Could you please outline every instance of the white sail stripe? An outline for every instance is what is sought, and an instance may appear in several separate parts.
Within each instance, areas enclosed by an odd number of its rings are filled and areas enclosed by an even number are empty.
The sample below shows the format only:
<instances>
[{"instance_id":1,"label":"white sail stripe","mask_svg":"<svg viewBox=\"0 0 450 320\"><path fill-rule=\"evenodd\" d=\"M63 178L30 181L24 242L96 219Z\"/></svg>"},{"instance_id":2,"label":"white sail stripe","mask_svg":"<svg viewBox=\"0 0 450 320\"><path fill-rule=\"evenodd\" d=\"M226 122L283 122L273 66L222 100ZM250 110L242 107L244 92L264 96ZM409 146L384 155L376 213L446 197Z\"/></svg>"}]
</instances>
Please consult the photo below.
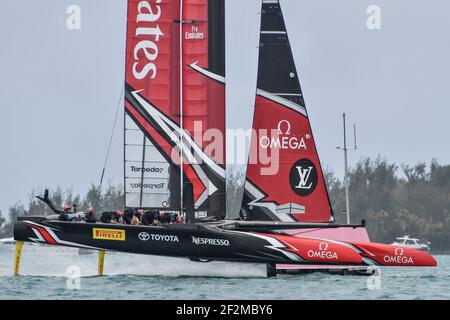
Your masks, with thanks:
<instances>
[{"instance_id":1,"label":"white sail stripe","mask_svg":"<svg viewBox=\"0 0 450 320\"><path fill-rule=\"evenodd\" d=\"M278 4L279 2L279 0L263 0L262 3L265 4Z\"/></svg>"},{"instance_id":2,"label":"white sail stripe","mask_svg":"<svg viewBox=\"0 0 450 320\"><path fill-rule=\"evenodd\" d=\"M306 108L300 105L288 100L271 93L268 92L261 89L257 89L257 95L268 99L282 105L291 109L307 117Z\"/></svg>"},{"instance_id":3,"label":"white sail stripe","mask_svg":"<svg viewBox=\"0 0 450 320\"><path fill-rule=\"evenodd\" d=\"M257 94L263 97L273 101L289 108L300 113L307 117L306 108L300 105L288 100L278 96L277 94L270 93L261 89L257 89ZM218 81L225 83L225 78L202 68L197 65L197 62L190 65L193 69L203 74L208 77L212 78ZM294 95L293 93L288 95ZM289 94L284 94L287 95Z\"/></svg>"},{"instance_id":4,"label":"white sail stripe","mask_svg":"<svg viewBox=\"0 0 450 320\"><path fill-rule=\"evenodd\" d=\"M186 131L182 130L183 140L183 150L189 151L187 154L192 158L192 164L196 164L197 160L194 154L191 153L189 149L193 148L196 155L200 156L201 160L205 163L224 179L225 175L225 170L218 165L207 155L203 151L192 139L190 135ZM180 131L179 127L172 123L169 123L174 129Z\"/></svg>"},{"instance_id":5,"label":"white sail stripe","mask_svg":"<svg viewBox=\"0 0 450 320\"><path fill-rule=\"evenodd\" d=\"M287 34L287 32L285 31L260 31L261 34Z\"/></svg>"},{"instance_id":6,"label":"white sail stripe","mask_svg":"<svg viewBox=\"0 0 450 320\"><path fill-rule=\"evenodd\" d=\"M292 93L272 93L273 95L288 96L302 96L302 94Z\"/></svg>"},{"instance_id":7,"label":"white sail stripe","mask_svg":"<svg viewBox=\"0 0 450 320\"><path fill-rule=\"evenodd\" d=\"M198 63L198 61L191 64L190 63L190 67L199 72L210 78L211 78L222 83L225 83L225 77L218 75L202 68L197 65Z\"/></svg>"},{"instance_id":8,"label":"white sail stripe","mask_svg":"<svg viewBox=\"0 0 450 320\"><path fill-rule=\"evenodd\" d=\"M175 143L179 144L180 140L178 136L173 133L175 132L180 133L180 128L171 120L161 113L155 108L150 104L148 103L137 94L137 92L133 92L133 94L139 101L143 107L147 110L154 120L156 120L161 127L171 138ZM199 146L195 143L187 132L183 130L182 132L183 138L187 140L188 145L186 146L183 140L183 149L193 148L196 154L198 154L203 161L209 166L218 174L222 177L225 177L225 171L204 153ZM188 152L189 156L193 158L192 160L195 161L194 155L190 152ZM167 126L172 127L173 131Z\"/></svg>"},{"instance_id":9,"label":"white sail stripe","mask_svg":"<svg viewBox=\"0 0 450 320\"><path fill-rule=\"evenodd\" d=\"M145 109L149 114L168 135L171 140L175 142L178 141L178 138L173 131L168 128L167 123L172 121L166 119L162 119L163 116L159 111L146 101L138 94L141 91L135 91L131 93L133 94L133 96L137 99L141 106L143 106Z\"/></svg>"},{"instance_id":10,"label":"white sail stripe","mask_svg":"<svg viewBox=\"0 0 450 320\"><path fill-rule=\"evenodd\" d=\"M193 164L194 169L198 175L199 175L200 179L205 186L205 190L203 192L200 196L195 204L198 207L206 201L209 195L211 195L217 191L218 190L210 181L204 172L198 164Z\"/></svg>"},{"instance_id":11,"label":"white sail stripe","mask_svg":"<svg viewBox=\"0 0 450 320\"><path fill-rule=\"evenodd\" d=\"M220 176L225 179L225 170L218 165L204 153L199 146L195 143L187 132L181 129L170 119L165 116L154 107L142 98L140 96L136 90L132 94L146 110L164 131L172 140L175 144L180 145L182 141L183 156L187 158L189 163L190 163L206 188L198 200L195 205L198 207L212 194L218 190L211 182L198 164L196 155L198 155L202 161ZM195 154L191 153L193 149ZM183 138L180 139L181 134Z\"/></svg>"},{"instance_id":12,"label":"white sail stripe","mask_svg":"<svg viewBox=\"0 0 450 320\"><path fill-rule=\"evenodd\" d=\"M276 203L272 202L258 202L260 201L266 197L266 195L264 194L255 186L250 181L246 180L245 184L245 188L255 199L248 203L247 205L249 206L264 207L266 208L276 216L283 222L291 222L295 221L292 216L283 212L277 212L277 207Z\"/></svg>"}]
</instances>

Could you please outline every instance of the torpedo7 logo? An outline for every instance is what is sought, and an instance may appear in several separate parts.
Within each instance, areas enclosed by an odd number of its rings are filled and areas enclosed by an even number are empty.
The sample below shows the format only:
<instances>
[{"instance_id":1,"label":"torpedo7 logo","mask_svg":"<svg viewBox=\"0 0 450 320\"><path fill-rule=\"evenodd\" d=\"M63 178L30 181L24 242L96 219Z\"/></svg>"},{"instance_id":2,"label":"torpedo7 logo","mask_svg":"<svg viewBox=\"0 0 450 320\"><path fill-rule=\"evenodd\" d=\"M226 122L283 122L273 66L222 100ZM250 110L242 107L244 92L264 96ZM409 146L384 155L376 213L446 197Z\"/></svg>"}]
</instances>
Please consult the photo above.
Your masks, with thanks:
<instances>
[{"instance_id":1,"label":"torpedo7 logo","mask_svg":"<svg viewBox=\"0 0 450 320\"><path fill-rule=\"evenodd\" d=\"M318 179L318 175L317 170L315 166L311 160L307 159L301 159L296 162L292 167L290 171L289 180L291 188L294 192L300 196L306 196L312 193L315 189L317 185Z\"/></svg>"}]
</instances>

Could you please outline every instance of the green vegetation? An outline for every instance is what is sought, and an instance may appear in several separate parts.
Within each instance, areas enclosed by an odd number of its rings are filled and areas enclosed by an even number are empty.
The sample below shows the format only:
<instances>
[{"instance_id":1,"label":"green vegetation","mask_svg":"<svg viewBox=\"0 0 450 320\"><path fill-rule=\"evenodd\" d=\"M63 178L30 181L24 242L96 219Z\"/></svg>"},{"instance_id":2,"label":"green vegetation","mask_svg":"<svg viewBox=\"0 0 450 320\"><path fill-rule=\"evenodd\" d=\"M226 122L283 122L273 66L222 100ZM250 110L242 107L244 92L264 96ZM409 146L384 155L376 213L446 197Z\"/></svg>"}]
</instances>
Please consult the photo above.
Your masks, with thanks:
<instances>
[{"instance_id":1,"label":"green vegetation","mask_svg":"<svg viewBox=\"0 0 450 320\"><path fill-rule=\"evenodd\" d=\"M424 241L431 241L433 250L444 251L450 251L450 165L440 165L437 161L433 160L430 165L419 163L414 166L403 165L399 167L379 157L375 160L363 159L352 169L349 175L350 209L352 222L358 222L362 219L366 219L368 232L372 241L384 243L391 243L396 237L407 234L419 238ZM345 199L344 186L331 172L327 172L326 176L335 213L336 220L341 223L345 223Z\"/></svg>"},{"instance_id":2,"label":"green vegetation","mask_svg":"<svg viewBox=\"0 0 450 320\"><path fill-rule=\"evenodd\" d=\"M368 231L372 241L384 243L391 243L396 237L407 234L419 238L424 241L431 241L433 250L450 252L450 165L442 165L433 160L430 164L420 163L414 166L403 165L399 166L380 158L374 159L362 159L350 172L349 179L351 218L354 224L366 218ZM51 198L59 208L67 203L71 204L76 203L78 209L84 210L89 206L95 206L98 212L102 211L119 209L123 207L123 186L109 186L101 190L93 184L85 196L75 195L69 190L64 191L60 188L50 191ZM34 215L51 214L48 208L31 195L27 206L20 203L11 206L7 217L0 215L0 237L12 235L12 223L18 215ZM343 183L330 170L326 170L325 175L337 222L345 224L345 196ZM243 180L242 174L236 174L228 182L227 189L229 197L228 202L228 210L237 212L240 203L238 189ZM42 194L44 190L33 190L32 195Z\"/></svg>"}]
</instances>

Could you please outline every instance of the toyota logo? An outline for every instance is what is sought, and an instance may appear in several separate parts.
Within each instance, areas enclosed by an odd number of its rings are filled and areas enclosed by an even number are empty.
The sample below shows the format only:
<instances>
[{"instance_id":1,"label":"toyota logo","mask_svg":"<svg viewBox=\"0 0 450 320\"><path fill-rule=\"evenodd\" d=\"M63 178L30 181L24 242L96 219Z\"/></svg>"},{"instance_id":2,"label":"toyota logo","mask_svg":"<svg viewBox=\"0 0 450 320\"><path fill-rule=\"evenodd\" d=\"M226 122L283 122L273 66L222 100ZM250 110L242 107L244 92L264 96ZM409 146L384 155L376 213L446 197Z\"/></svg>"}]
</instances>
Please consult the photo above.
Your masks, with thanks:
<instances>
[{"instance_id":1,"label":"toyota logo","mask_svg":"<svg viewBox=\"0 0 450 320\"><path fill-rule=\"evenodd\" d=\"M148 241L150 239L150 235L146 232L142 232L138 234L138 238L142 241Z\"/></svg>"},{"instance_id":2,"label":"toyota logo","mask_svg":"<svg viewBox=\"0 0 450 320\"><path fill-rule=\"evenodd\" d=\"M404 249L400 247L397 247L395 250L395 255L398 256L403 256L404 252Z\"/></svg>"},{"instance_id":3,"label":"toyota logo","mask_svg":"<svg viewBox=\"0 0 450 320\"><path fill-rule=\"evenodd\" d=\"M324 251L326 251L328 248L328 244L324 242L322 242L321 244L320 242L319 249L319 250Z\"/></svg>"}]
</instances>

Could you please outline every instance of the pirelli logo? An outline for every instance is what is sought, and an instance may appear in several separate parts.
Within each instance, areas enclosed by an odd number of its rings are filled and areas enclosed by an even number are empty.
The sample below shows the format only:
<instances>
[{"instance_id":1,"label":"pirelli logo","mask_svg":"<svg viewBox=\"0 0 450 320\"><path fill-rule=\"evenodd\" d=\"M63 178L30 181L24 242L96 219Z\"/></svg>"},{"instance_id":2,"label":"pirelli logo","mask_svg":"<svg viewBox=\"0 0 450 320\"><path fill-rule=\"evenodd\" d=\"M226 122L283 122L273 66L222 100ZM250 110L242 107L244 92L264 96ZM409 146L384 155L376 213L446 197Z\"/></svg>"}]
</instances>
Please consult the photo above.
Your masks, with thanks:
<instances>
[{"instance_id":1,"label":"pirelli logo","mask_svg":"<svg viewBox=\"0 0 450 320\"><path fill-rule=\"evenodd\" d=\"M125 241L125 230L115 229L114 229L93 228L93 239L106 240Z\"/></svg>"}]
</instances>

